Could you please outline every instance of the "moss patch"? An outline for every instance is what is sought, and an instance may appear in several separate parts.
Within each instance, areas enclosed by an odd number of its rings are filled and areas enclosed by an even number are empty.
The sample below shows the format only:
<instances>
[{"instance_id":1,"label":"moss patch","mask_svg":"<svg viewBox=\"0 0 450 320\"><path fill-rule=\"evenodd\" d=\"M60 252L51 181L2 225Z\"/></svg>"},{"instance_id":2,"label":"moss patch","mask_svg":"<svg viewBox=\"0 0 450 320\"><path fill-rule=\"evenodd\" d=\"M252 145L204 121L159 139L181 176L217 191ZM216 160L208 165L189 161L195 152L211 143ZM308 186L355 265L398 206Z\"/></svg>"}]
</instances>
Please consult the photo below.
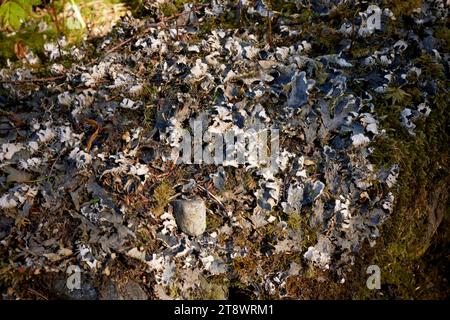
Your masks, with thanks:
<instances>
[{"instance_id":1,"label":"moss patch","mask_svg":"<svg viewBox=\"0 0 450 320\"><path fill-rule=\"evenodd\" d=\"M175 191L168 181L165 180L162 182L155 188L153 196L155 203L153 207L152 212L158 217L163 213L165 208L169 203L171 199L171 198L175 193Z\"/></svg>"}]
</instances>

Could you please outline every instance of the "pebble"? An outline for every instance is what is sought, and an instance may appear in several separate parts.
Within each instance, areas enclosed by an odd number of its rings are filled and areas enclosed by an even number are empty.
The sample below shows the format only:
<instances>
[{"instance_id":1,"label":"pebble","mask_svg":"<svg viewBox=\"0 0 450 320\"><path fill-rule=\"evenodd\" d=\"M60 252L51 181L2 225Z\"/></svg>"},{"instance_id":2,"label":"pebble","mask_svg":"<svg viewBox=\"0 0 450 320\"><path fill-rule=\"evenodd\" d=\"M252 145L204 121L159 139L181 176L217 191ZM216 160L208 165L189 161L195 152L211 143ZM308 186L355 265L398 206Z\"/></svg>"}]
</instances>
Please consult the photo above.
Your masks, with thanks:
<instances>
[{"instance_id":1,"label":"pebble","mask_svg":"<svg viewBox=\"0 0 450 320\"><path fill-rule=\"evenodd\" d=\"M204 233L206 228L206 207L204 201L200 200L176 200L171 203L173 205L176 222L179 228L185 233L192 236L198 236Z\"/></svg>"}]
</instances>

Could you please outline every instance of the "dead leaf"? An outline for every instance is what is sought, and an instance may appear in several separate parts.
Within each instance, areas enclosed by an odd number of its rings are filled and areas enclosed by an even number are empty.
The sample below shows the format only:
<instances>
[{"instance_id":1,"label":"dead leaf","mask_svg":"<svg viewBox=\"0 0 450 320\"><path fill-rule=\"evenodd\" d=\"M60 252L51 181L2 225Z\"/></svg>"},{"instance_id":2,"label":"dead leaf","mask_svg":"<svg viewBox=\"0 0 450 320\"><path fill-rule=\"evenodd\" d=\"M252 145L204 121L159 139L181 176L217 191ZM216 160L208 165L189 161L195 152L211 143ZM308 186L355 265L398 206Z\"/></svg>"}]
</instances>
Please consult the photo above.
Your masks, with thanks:
<instances>
[{"instance_id":1,"label":"dead leaf","mask_svg":"<svg viewBox=\"0 0 450 320\"><path fill-rule=\"evenodd\" d=\"M98 135L101 129L100 125L94 120L90 119L86 119L85 122L96 129L94 133L92 134L88 140L86 148L86 152L89 152L92 146L93 141L94 142Z\"/></svg>"},{"instance_id":2,"label":"dead leaf","mask_svg":"<svg viewBox=\"0 0 450 320\"><path fill-rule=\"evenodd\" d=\"M27 51L25 44L23 41L24 40L19 40L19 41L15 43L14 47L14 51L16 56L18 59L22 59L26 57Z\"/></svg>"}]
</instances>

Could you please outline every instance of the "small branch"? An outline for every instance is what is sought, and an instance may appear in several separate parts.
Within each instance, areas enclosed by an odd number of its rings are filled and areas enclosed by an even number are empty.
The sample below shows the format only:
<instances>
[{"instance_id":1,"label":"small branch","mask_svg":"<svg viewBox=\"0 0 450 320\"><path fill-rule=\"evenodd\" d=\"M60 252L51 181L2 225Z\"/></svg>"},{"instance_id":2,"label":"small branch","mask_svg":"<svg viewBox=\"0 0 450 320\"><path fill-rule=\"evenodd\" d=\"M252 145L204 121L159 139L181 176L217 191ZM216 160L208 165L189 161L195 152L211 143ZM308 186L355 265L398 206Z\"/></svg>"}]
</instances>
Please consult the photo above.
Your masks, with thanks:
<instances>
[{"instance_id":1,"label":"small branch","mask_svg":"<svg viewBox=\"0 0 450 320\"><path fill-rule=\"evenodd\" d=\"M64 147L58 154L51 167L49 172L48 176L52 176L52 173L55 166L57 162L61 156L66 150L66 147Z\"/></svg>"},{"instance_id":2,"label":"small branch","mask_svg":"<svg viewBox=\"0 0 450 320\"><path fill-rule=\"evenodd\" d=\"M44 78L40 78L23 80L0 80L0 83L11 83L13 84L18 83L16 84L24 83L43 82L48 82L62 79L66 78L65 74L60 76Z\"/></svg>"},{"instance_id":3,"label":"small branch","mask_svg":"<svg viewBox=\"0 0 450 320\"><path fill-rule=\"evenodd\" d=\"M272 47L272 23L270 15L270 10L267 10L268 14L267 13L268 29L268 33L267 38L269 46Z\"/></svg>"},{"instance_id":4,"label":"small branch","mask_svg":"<svg viewBox=\"0 0 450 320\"><path fill-rule=\"evenodd\" d=\"M28 288L28 291L36 295L37 296L38 296L44 300L48 300L48 298L42 294L35 290L31 288Z\"/></svg>"},{"instance_id":5,"label":"small branch","mask_svg":"<svg viewBox=\"0 0 450 320\"><path fill-rule=\"evenodd\" d=\"M201 190L203 191L208 195L214 200L215 200L220 207L225 210L225 207L221 201L212 193L207 189L202 186L197 184L197 187Z\"/></svg>"}]
</instances>

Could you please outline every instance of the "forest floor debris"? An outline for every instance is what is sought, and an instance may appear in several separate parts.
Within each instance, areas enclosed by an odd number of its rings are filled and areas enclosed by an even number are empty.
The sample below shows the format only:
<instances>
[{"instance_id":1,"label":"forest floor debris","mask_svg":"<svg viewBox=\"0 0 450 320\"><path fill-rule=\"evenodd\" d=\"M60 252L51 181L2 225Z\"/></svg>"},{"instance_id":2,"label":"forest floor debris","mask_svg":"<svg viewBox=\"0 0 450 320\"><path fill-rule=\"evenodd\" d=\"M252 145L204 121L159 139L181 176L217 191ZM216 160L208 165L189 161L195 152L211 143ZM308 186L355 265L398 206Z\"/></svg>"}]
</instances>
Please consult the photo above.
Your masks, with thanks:
<instances>
[{"instance_id":1,"label":"forest floor debris","mask_svg":"<svg viewBox=\"0 0 450 320\"><path fill-rule=\"evenodd\" d=\"M23 61L9 64L0 71L0 219L1 273L7 288L15 276L24 285L24 279L37 278L35 292L46 290L45 297L88 298L225 298L237 290L255 298L301 298L297 286L312 279L343 285L360 271L364 245L375 246L383 223L395 213L395 197L403 163L375 164L380 148L378 142L389 135L381 107L387 100L397 120L413 139L417 123L425 121L441 108L436 97L448 96L448 39L439 38L431 24L443 24L448 15L442 1L426 1L406 20L380 1L362 2L350 8L345 1L320 1L311 6L301 2L288 2L287 7L268 6L265 1L241 1L238 9L232 2L217 0L200 5L186 3L167 19L159 3L148 4L149 15L139 18L128 15L101 41L67 49L60 43L46 46L46 64L37 69ZM201 162L183 163L179 159L182 134L199 129L204 139L272 128L280 132L276 166L261 163L251 155L245 143L235 143L231 155L244 154L244 162L220 157L207 145ZM43 284L50 274L56 274L55 283L65 282L61 276L71 265L78 265L86 276L81 291L71 295L55 284L51 290ZM201 198L202 211L195 229L181 221L177 200ZM69 67L59 63L66 60L74 61ZM12 296L30 297L19 291Z\"/></svg>"}]
</instances>

